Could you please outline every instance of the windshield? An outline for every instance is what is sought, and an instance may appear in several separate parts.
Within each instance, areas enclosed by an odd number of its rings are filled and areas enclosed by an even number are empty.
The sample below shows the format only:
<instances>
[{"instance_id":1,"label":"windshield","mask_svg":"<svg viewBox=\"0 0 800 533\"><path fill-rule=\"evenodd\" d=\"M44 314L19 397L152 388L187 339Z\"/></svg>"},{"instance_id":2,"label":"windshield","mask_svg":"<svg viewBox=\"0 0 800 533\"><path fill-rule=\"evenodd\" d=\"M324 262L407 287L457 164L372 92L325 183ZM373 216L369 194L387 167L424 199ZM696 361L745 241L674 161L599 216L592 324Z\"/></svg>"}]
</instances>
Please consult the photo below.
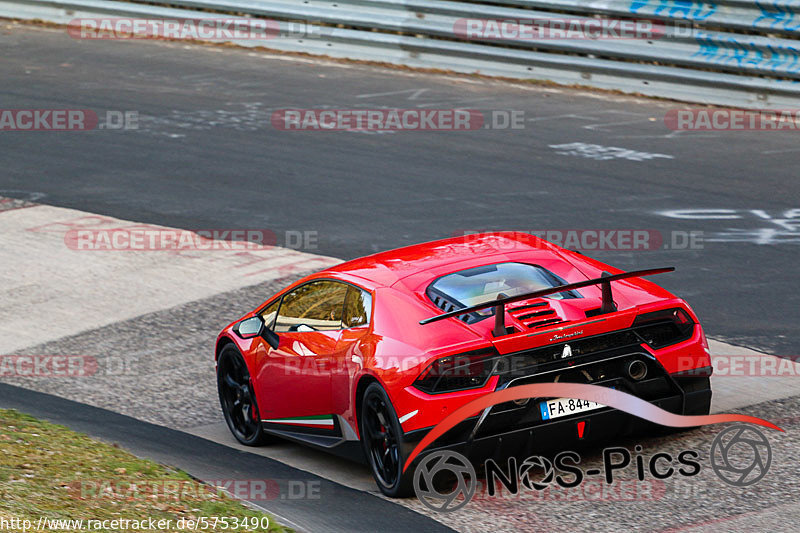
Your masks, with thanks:
<instances>
[{"instance_id":1,"label":"windshield","mask_svg":"<svg viewBox=\"0 0 800 533\"><path fill-rule=\"evenodd\" d=\"M438 279L429 286L429 295L434 302L443 297L457 307L466 307L497 299L498 295L502 294L509 297L566 284L567 282L548 270L537 265L509 262L473 268L447 275ZM548 296L553 299L577 298L581 296L575 291L566 291ZM493 314L492 308L477 312L484 317Z\"/></svg>"}]
</instances>

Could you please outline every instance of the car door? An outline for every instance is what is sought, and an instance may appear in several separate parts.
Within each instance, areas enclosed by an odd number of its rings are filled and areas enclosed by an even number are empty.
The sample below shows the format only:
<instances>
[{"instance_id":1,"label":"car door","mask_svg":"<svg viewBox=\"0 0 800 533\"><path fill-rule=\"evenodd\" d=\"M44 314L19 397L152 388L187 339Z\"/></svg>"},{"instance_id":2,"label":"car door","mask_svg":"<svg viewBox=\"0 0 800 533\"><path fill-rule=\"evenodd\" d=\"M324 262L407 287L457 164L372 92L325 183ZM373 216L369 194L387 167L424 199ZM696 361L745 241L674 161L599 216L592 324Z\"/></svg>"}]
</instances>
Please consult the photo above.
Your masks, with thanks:
<instances>
[{"instance_id":1,"label":"car door","mask_svg":"<svg viewBox=\"0 0 800 533\"><path fill-rule=\"evenodd\" d=\"M355 286L350 286L347 293L343 315L343 330L334 353L331 366L332 392L332 404L335 413L352 413L350 406L353 390L355 373L364 366L365 360L373 355L374 349L371 342L364 342L370 330L369 326L372 312L372 299L370 293ZM355 428L354 419L352 422Z\"/></svg>"},{"instance_id":2,"label":"car door","mask_svg":"<svg viewBox=\"0 0 800 533\"><path fill-rule=\"evenodd\" d=\"M331 368L332 358L342 332L342 316L348 285L334 280L316 280L300 286L283 296L280 301L270 305L262 314L266 324L278 334L280 340L277 348L273 348L264 342L257 352L257 372L256 387L262 420L286 424L333 428L331 398Z\"/></svg>"}]
</instances>

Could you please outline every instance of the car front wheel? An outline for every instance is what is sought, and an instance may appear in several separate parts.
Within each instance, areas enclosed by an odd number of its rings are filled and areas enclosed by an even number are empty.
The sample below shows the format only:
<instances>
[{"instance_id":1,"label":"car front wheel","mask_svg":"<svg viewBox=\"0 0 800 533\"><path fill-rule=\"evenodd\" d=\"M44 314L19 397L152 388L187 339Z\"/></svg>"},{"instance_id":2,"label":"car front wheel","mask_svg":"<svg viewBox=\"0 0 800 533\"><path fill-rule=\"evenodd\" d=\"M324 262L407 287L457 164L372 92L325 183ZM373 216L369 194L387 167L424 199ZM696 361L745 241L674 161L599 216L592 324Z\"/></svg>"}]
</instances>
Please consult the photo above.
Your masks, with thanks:
<instances>
[{"instance_id":1,"label":"car front wheel","mask_svg":"<svg viewBox=\"0 0 800 533\"><path fill-rule=\"evenodd\" d=\"M217 364L217 382L220 401L224 416L230 430L239 442L248 446L257 446L266 443L268 439L262 428L259 411L256 401L248 369L238 349L230 344L222 349Z\"/></svg>"}]
</instances>

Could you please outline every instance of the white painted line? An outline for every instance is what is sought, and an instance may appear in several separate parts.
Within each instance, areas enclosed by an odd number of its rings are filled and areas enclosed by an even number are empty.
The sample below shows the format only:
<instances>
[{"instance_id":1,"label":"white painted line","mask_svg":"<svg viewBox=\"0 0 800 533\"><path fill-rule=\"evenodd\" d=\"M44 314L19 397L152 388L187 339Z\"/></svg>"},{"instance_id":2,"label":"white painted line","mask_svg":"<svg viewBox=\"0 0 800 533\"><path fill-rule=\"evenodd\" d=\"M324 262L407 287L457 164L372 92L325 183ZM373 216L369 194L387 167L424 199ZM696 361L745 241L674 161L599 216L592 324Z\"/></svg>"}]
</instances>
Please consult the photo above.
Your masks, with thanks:
<instances>
[{"instance_id":1,"label":"white painted line","mask_svg":"<svg viewBox=\"0 0 800 533\"><path fill-rule=\"evenodd\" d=\"M217 490L220 490L232 499L236 499L241 500L242 504L256 511L260 511L269 514L274 518L275 518L280 525L290 527L296 531L301 532L307 531L299 526L297 523L275 512L264 506L248 500L242 500L239 498L232 492L221 486L215 486L207 481L201 480L203 482L213 487Z\"/></svg>"},{"instance_id":2,"label":"white painted line","mask_svg":"<svg viewBox=\"0 0 800 533\"><path fill-rule=\"evenodd\" d=\"M258 511L261 511L270 514L274 518L275 518L280 525L291 527L292 529L301 533L307 531L295 522L265 507L250 501L243 501L244 504L253 508ZM236 498L232 493L228 493L231 498Z\"/></svg>"},{"instance_id":3,"label":"white painted line","mask_svg":"<svg viewBox=\"0 0 800 533\"><path fill-rule=\"evenodd\" d=\"M4 265L0 275L0 355L42 343L229 291L309 270L318 270L340 263L339 259L276 247L259 250L135 251L91 251L71 249L65 242L65 236L70 229L162 228L73 210L42 205L0 212L0 264ZM246 228L195 228L205 230Z\"/></svg>"},{"instance_id":4,"label":"white painted line","mask_svg":"<svg viewBox=\"0 0 800 533\"><path fill-rule=\"evenodd\" d=\"M605 146L594 144L590 144L579 142L551 145L548 147L555 149L557 154L562 155L582 157L600 161L616 159L622 159L639 162L652 160L657 158L670 159L674 159L674 156L665 154L643 152L617 147Z\"/></svg>"}]
</instances>

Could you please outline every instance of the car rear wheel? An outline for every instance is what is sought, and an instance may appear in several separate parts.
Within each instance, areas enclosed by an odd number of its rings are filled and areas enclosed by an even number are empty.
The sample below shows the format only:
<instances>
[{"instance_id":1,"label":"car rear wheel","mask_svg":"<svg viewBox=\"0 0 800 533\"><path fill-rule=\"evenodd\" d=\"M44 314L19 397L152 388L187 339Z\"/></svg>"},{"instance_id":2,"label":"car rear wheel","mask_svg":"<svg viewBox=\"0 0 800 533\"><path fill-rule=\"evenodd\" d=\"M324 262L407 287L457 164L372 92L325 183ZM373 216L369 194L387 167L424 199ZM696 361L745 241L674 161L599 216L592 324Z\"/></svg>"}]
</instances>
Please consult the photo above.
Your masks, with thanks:
<instances>
[{"instance_id":1,"label":"car rear wheel","mask_svg":"<svg viewBox=\"0 0 800 533\"><path fill-rule=\"evenodd\" d=\"M403 457L401 443L403 433L399 420L386 392L378 383L372 383L367 388L363 395L359 420L361 441L377 485L384 494L391 497L406 497L412 494L412 471L403 473Z\"/></svg>"},{"instance_id":2,"label":"car rear wheel","mask_svg":"<svg viewBox=\"0 0 800 533\"><path fill-rule=\"evenodd\" d=\"M230 430L238 441L244 445L253 446L261 445L267 442L268 438L261 425L260 416L248 369L240 353L236 347L230 344L221 351L217 364L217 380L219 397L225 420Z\"/></svg>"}]
</instances>

